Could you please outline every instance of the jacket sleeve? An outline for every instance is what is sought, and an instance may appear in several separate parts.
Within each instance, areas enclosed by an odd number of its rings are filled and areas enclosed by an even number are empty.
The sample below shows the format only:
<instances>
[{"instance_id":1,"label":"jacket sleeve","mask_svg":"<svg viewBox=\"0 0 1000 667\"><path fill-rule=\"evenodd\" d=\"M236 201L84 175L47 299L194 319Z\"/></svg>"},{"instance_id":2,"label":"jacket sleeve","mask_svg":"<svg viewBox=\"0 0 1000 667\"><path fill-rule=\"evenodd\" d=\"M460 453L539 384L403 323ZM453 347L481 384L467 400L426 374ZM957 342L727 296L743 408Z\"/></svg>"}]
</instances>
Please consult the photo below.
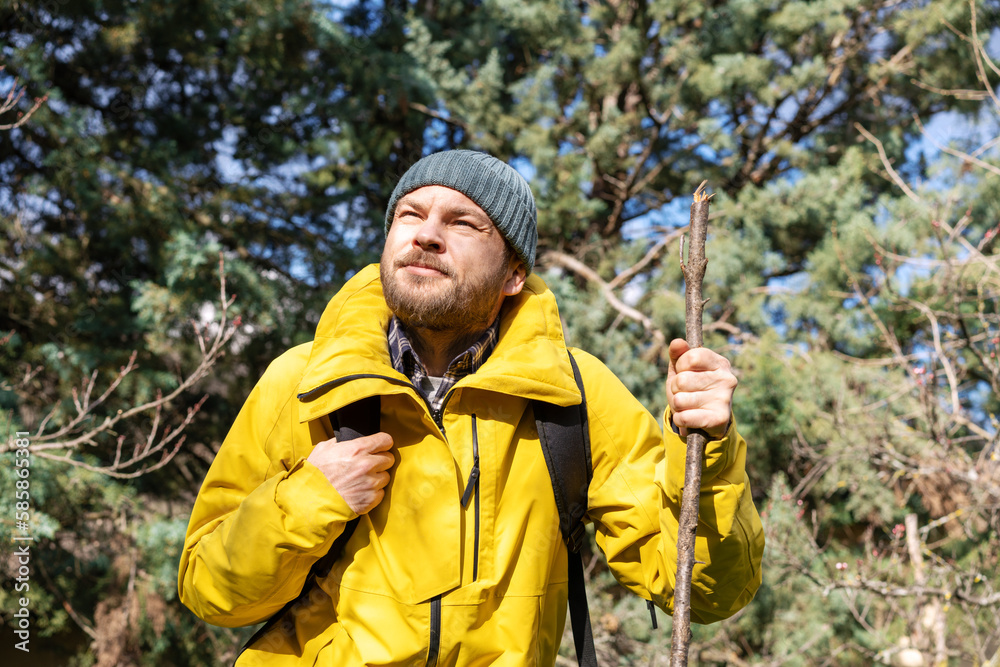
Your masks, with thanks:
<instances>
[{"instance_id":1,"label":"jacket sleeve","mask_svg":"<svg viewBox=\"0 0 1000 667\"><path fill-rule=\"evenodd\" d=\"M271 364L246 401L211 466L194 505L179 566L178 587L181 601L205 622L228 627L252 625L270 617L300 592L312 564L326 553L347 522L356 516L320 471L304 459L309 451L295 453L294 443L307 450L312 445L309 424L299 424L294 412L296 383L299 373L291 351Z\"/></svg>"},{"instance_id":2,"label":"jacket sleeve","mask_svg":"<svg viewBox=\"0 0 1000 667\"><path fill-rule=\"evenodd\" d=\"M588 516L596 525L596 539L619 583L648 600L672 615L677 556L677 539L686 447L684 440L671 430L669 408L663 422L669 426L662 431L656 421L603 363L587 354L573 350L581 369L587 398L594 476L590 487ZM700 623L709 623L728 618L749 603L761 583L761 563L764 544L763 528L753 502L745 469L746 444L733 423L722 439L707 443L701 488L691 602L691 620Z\"/></svg>"}]
</instances>

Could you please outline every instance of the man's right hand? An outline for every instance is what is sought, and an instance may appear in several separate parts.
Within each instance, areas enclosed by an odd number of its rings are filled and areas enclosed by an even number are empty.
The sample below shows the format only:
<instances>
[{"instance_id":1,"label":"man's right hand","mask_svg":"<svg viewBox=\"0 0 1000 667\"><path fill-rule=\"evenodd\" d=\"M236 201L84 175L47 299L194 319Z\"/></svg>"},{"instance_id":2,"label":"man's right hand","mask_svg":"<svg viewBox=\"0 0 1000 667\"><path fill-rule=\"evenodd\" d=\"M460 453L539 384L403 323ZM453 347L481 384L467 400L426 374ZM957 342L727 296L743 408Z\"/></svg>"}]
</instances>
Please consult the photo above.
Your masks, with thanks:
<instances>
[{"instance_id":1,"label":"man's right hand","mask_svg":"<svg viewBox=\"0 0 1000 667\"><path fill-rule=\"evenodd\" d=\"M371 511L384 497L384 488L390 480L388 469L396 462L392 451L393 441L389 434L381 432L370 436L365 436L340 443L334 438L318 443L306 460L317 467L326 477L353 511L360 515Z\"/></svg>"}]
</instances>

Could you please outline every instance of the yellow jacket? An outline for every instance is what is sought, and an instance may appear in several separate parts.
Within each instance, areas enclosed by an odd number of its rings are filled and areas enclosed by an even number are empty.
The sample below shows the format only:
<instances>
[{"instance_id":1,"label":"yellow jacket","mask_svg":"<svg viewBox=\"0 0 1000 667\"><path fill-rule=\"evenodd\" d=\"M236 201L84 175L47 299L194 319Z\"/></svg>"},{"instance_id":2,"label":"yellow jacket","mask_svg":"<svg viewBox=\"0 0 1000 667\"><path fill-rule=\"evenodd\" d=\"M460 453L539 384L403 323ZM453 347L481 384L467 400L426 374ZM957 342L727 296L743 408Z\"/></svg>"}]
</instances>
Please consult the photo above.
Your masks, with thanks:
<instances>
[{"instance_id":1,"label":"yellow jacket","mask_svg":"<svg viewBox=\"0 0 1000 667\"><path fill-rule=\"evenodd\" d=\"M337 565L295 612L242 655L239 666L424 664L436 654L436 665L554 665L567 610L567 553L559 532L555 501L529 402L533 399L566 406L581 401L568 358L554 297L540 278L531 275L522 293L504 304L499 344L481 370L458 381L446 400L440 430L411 382L391 367L385 333L390 315L382 297L377 266L369 266L348 282L327 307L312 342L291 349L271 364L247 400L210 469L194 507L179 568L179 597L193 612L210 623L230 627L258 624L299 594L311 565L328 550L347 522L356 516L318 469L304 460L315 443L333 436L328 414L366 396L381 395L381 429L393 436L396 459L383 501L361 520ZM676 565L676 533L684 464L684 442L669 429L663 435L655 420L600 361L582 351L572 350L584 380L590 426L593 468L588 517L595 525L597 542L621 584L670 613ZM744 440L732 428L722 440L708 443L703 481L691 618L705 624L730 616L750 601L761 581L762 528L747 485ZM480 459L479 499L463 508L460 501L473 465L473 431Z\"/></svg>"}]
</instances>

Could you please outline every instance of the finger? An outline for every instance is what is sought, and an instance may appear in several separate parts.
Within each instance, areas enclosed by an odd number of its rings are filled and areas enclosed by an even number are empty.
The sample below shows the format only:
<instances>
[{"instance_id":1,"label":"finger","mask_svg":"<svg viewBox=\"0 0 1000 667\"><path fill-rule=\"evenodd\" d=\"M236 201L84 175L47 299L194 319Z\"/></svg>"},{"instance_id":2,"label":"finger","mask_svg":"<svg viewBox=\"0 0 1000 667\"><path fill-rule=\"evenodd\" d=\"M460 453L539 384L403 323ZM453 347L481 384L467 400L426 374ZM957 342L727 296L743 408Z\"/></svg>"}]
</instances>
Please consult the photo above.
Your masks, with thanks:
<instances>
[{"instance_id":1,"label":"finger","mask_svg":"<svg viewBox=\"0 0 1000 667\"><path fill-rule=\"evenodd\" d=\"M668 389L672 395L688 394L690 395L730 391L731 384L726 382L724 378L708 373L687 371L673 376L668 383ZM710 400L712 396L702 396L700 400ZM680 407L676 404L671 404L676 410Z\"/></svg>"},{"instance_id":2,"label":"finger","mask_svg":"<svg viewBox=\"0 0 1000 667\"><path fill-rule=\"evenodd\" d=\"M377 490L384 489L387 485L389 483L390 477L389 473L384 471L374 473L372 477L374 483L373 488Z\"/></svg>"},{"instance_id":3,"label":"finger","mask_svg":"<svg viewBox=\"0 0 1000 667\"><path fill-rule=\"evenodd\" d=\"M681 398L672 406L676 409L682 409L694 407L705 407L717 404L730 404L738 381L732 374L702 372L704 373L685 373L673 378L672 385L673 393Z\"/></svg>"},{"instance_id":4,"label":"finger","mask_svg":"<svg viewBox=\"0 0 1000 667\"><path fill-rule=\"evenodd\" d=\"M687 371L706 371L717 370L730 367L727 359L707 348L692 348L675 361L675 370L679 373Z\"/></svg>"},{"instance_id":5,"label":"finger","mask_svg":"<svg viewBox=\"0 0 1000 667\"><path fill-rule=\"evenodd\" d=\"M670 380L670 389L675 395L699 390L699 381L697 377L693 378L689 378L690 372L676 374ZM693 374L696 376L699 374Z\"/></svg>"},{"instance_id":6,"label":"finger","mask_svg":"<svg viewBox=\"0 0 1000 667\"><path fill-rule=\"evenodd\" d=\"M371 500L365 505L355 510L357 514L366 514L375 508L380 503L384 496L384 489L377 489L373 494Z\"/></svg>"},{"instance_id":7,"label":"finger","mask_svg":"<svg viewBox=\"0 0 1000 667\"><path fill-rule=\"evenodd\" d=\"M704 408L702 404L703 399L695 392L676 391L673 397L673 411L675 415L679 415L686 411ZM679 426L679 422L675 422Z\"/></svg>"},{"instance_id":8,"label":"finger","mask_svg":"<svg viewBox=\"0 0 1000 667\"><path fill-rule=\"evenodd\" d=\"M386 452L392 448L393 444L393 439L388 433L380 432L375 434L356 439L360 450L369 453Z\"/></svg>"},{"instance_id":9,"label":"finger","mask_svg":"<svg viewBox=\"0 0 1000 667\"><path fill-rule=\"evenodd\" d=\"M689 409L672 415L673 422L682 432L687 429L701 429L707 431L717 430L721 427L729 423L730 413L718 410L700 409Z\"/></svg>"},{"instance_id":10,"label":"finger","mask_svg":"<svg viewBox=\"0 0 1000 667\"><path fill-rule=\"evenodd\" d=\"M377 452L371 455L372 461L371 471L382 471L389 470L394 465L396 460L394 454L391 452Z\"/></svg>"},{"instance_id":11,"label":"finger","mask_svg":"<svg viewBox=\"0 0 1000 667\"><path fill-rule=\"evenodd\" d=\"M730 374L719 371L685 371L679 373L671 379L671 388L675 393L686 392L705 392L712 391L727 392L732 390L736 385L736 378Z\"/></svg>"}]
</instances>

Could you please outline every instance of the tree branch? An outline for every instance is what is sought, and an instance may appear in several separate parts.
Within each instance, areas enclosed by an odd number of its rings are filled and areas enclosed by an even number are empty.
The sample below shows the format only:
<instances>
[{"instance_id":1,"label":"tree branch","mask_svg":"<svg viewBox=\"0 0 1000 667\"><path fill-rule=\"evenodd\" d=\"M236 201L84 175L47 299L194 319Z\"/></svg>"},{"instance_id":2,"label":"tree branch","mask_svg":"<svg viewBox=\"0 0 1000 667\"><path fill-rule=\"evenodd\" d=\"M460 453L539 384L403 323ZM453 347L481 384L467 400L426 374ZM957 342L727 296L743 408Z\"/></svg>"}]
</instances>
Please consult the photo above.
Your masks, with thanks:
<instances>
[{"instance_id":1,"label":"tree branch","mask_svg":"<svg viewBox=\"0 0 1000 667\"><path fill-rule=\"evenodd\" d=\"M135 478L163 467L174 458L184 441L183 431L192 421L206 399L206 395L188 409L185 417L177 427L159 432L163 408L206 376L225 352L225 348L240 324L239 319L229 321L228 311L236 297L227 295L223 256L220 252L219 265L220 292L219 299L221 310L213 335L209 337L193 322L202 356L197 367L181 381L175 389L165 395L158 391L155 399L108 415L96 426L84 427L94 417L96 409L117 391L124 379L137 367L135 363L137 353L133 351L126 365L121 368L106 390L95 400L91 399L97 379L96 370L83 384L82 391L73 388L73 401L76 414L57 430L50 433L45 432L48 423L58 414L59 406L55 406L40 422L29 449L40 457L122 479ZM85 446L97 447L105 436L113 434L116 426L134 417L152 411L152 425L144 442L136 441L131 455L123 455L125 436L118 436L112 461L105 465L93 465L73 457ZM14 441L12 437L0 449L0 453L14 449ZM155 455L160 455L159 461L151 462Z\"/></svg>"},{"instance_id":2,"label":"tree branch","mask_svg":"<svg viewBox=\"0 0 1000 667\"><path fill-rule=\"evenodd\" d=\"M622 302L615 294L613 288L600 277L595 271L579 260L572 256L558 251L550 251L543 255L541 263L553 265L568 269L597 286L605 300L624 317L639 322L655 341L653 348L644 355L648 359L655 360L666 345L666 338L662 331L656 327L650 318L640 311Z\"/></svg>"},{"instance_id":3,"label":"tree branch","mask_svg":"<svg viewBox=\"0 0 1000 667\"><path fill-rule=\"evenodd\" d=\"M25 92L23 88L18 89L18 83L19 79L16 76L12 85L6 97L0 104L0 115L5 113L14 109L23 97ZM29 110L18 115L18 119L13 123L5 124L0 124L0 131L6 131L19 127L27 122L34 113L47 101L48 95L39 98L35 98L32 106ZM0 73L4 72L5 66L0 64Z\"/></svg>"},{"instance_id":4,"label":"tree branch","mask_svg":"<svg viewBox=\"0 0 1000 667\"><path fill-rule=\"evenodd\" d=\"M701 493L701 475L708 438L702 430L690 430L686 437L685 471L678 525L677 547L677 566L674 593L674 607L671 649L671 667L687 667L690 636L691 589L695 557L695 545ZM703 191L707 182L702 182L694 194L690 215L691 242L687 261L681 263L685 279L686 329L686 342L692 348L702 347L703 339L703 311L706 301L702 297L702 285L708 262L705 253L710 196Z\"/></svg>"}]
</instances>

